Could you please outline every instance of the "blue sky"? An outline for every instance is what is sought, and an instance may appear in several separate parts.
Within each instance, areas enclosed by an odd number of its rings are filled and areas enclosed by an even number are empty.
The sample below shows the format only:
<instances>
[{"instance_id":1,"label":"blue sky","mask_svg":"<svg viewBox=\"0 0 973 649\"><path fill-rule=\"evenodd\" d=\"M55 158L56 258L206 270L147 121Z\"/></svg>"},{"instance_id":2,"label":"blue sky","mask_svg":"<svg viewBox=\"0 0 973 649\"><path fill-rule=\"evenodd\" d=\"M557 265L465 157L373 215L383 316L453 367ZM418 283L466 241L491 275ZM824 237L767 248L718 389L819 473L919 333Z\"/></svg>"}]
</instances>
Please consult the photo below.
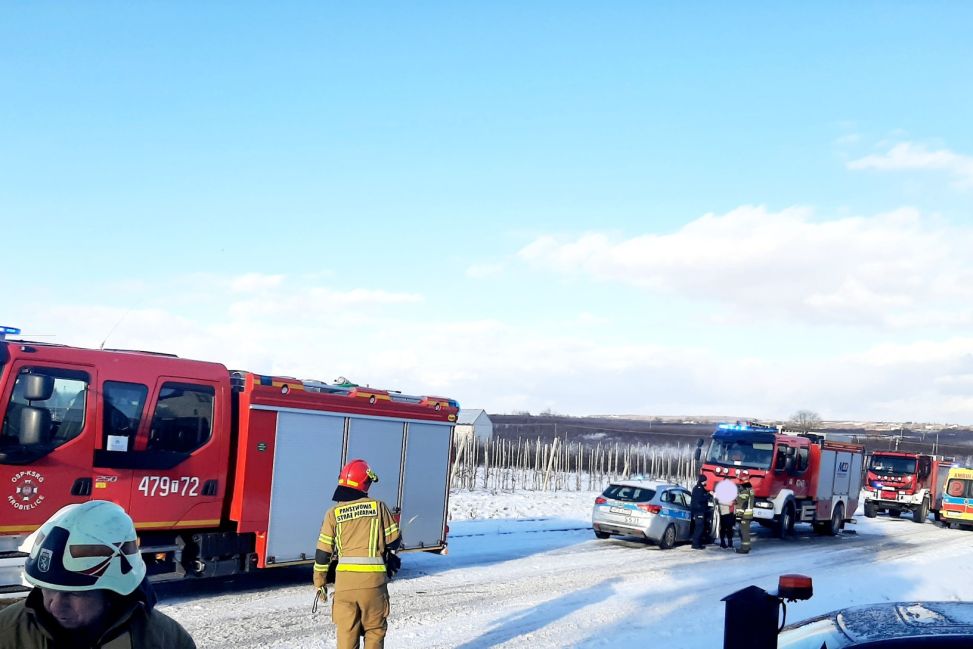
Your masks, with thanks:
<instances>
[{"instance_id":1,"label":"blue sky","mask_svg":"<svg viewBox=\"0 0 973 649\"><path fill-rule=\"evenodd\" d=\"M827 418L973 423L973 262L968 261L973 197L973 49L968 34L973 8L963 3L820 3L814 6L710 3L441 3L349 5L296 3L23 3L0 6L0 200L8 287L0 321L69 345L141 347L218 361L231 366L329 380L339 375L408 392L444 394L490 411L785 417L803 407Z\"/></svg>"}]
</instances>

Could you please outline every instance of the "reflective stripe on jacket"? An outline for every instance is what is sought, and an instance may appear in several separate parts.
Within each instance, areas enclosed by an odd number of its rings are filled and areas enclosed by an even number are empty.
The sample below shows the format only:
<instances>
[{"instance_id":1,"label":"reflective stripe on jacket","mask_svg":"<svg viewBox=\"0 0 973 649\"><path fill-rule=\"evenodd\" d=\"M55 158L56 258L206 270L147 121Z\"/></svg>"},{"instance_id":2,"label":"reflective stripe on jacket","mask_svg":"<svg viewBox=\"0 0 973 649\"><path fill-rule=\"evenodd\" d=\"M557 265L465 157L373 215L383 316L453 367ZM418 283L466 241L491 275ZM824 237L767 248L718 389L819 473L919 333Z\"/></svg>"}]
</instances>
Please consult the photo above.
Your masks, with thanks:
<instances>
[{"instance_id":1,"label":"reflective stripe on jacket","mask_svg":"<svg viewBox=\"0 0 973 649\"><path fill-rule=\"evenodd\" d=\"M745 487L741 487L738 493L735 503L735 512L737 517L746 518L753 518L754 498L752 488Z\"/></svg>"},{"instance_id":2,"label":"reflective stripe on jacket","mask_svg":"<svg viewBox=\"0 0 973 649\"><path fill-rule=\"evenodd\" d=\"M388 580L384 558L386 547L400 537L399 527L388 508L382 501L365 497L353 501L343 502L331 508L325 517L316 549L337 557L335 580L335 590L375 587L385 584ZM327 567L315 564L315 572L327 571Z\"/></svg>"}]
</instances>

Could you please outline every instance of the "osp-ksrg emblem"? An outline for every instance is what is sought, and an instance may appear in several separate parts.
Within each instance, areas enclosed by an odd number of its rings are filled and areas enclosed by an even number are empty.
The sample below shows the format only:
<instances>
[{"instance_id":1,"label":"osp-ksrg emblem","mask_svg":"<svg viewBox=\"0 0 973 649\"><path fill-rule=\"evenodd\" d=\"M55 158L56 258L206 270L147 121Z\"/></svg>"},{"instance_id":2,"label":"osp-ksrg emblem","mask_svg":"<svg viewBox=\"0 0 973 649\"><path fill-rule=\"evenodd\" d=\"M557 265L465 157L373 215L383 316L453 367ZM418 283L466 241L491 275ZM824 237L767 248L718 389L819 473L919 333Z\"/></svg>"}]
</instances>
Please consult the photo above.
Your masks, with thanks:
<instances>
[{"instance_id":1,"label":"osp-ksrg emblem","mask_svg":"<svg viewBox=\"0 0 973 649\"><path fill-rule=\"evenodd\" d=\"M31 510L37 507L44 501L45 497L41 492L41 487L45 479L43 475L36 471L26 470L12 476L13 493L7 496L8 503L15 508L22 511Z\"/></svg>"}]
</instances>

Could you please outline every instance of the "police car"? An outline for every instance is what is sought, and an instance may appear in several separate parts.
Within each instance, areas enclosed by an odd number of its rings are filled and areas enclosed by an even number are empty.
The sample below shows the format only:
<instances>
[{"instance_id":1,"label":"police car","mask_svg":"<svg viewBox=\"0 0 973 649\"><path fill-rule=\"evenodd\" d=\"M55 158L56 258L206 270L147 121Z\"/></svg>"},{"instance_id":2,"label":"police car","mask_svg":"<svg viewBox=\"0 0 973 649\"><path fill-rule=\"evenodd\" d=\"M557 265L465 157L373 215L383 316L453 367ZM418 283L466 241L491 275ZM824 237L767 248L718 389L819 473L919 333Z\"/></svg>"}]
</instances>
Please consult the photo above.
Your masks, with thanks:
<instances>
[{"instance_id":1,"label":"police car","mask_svg":"<svg viewBox=\"0 0 973 649\"><path fill-rule=\"evenodd\" d=\"M682 486L662 481L631 480L611 483L595 501L592 513L592 526L596 537L604 539L614 535L639 536L651 543L656 543L662 549L672 548L676 543L691 540L690 492Z\"/></svg>"}]
</instances>

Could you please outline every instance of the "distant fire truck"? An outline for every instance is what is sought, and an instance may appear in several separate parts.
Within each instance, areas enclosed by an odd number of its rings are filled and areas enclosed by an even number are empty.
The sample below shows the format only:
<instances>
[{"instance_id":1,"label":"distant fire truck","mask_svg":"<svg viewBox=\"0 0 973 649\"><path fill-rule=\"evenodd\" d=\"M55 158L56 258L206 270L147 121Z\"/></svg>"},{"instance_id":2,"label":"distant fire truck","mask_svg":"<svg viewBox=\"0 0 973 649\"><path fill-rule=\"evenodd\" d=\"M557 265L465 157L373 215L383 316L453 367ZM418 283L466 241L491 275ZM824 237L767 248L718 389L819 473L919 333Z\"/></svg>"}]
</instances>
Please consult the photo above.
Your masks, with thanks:
<instances>
[{"instance_id":1,"label":"distant fire truck","mask_svg":"<svg viewBox=\"0 0 973 649\"><path fill-rule=\"evenodd\" d=\"M446 543L451 444L459 404L449 398L413 396L345 383L336 384L228 370L224 365L147 352L94 350L2 338L12 330L0 328L0 587L19 582L19 570L8 565L22 556L17 546L60 507L93 499L110 500L124 507L135 521L150 574L156 580L219 575L312 561L322 518L329 505L340 467L347 459L363 457L381 478L369 493L387 503L399 517L404 550L444 551Z\"/></svg>"},{"instance_id":2,"label":"distant fire truck","mask_svg":"<svg viewBox=\"0 0 973 649\"><path fill-rule=\"evenodd\" d=\"M916 523L924 523L931 511L939 521L946 478L954 461L941 456L894 451L875 451L869 458L865 488L864 513L866 517L875 517L879 512L887 511L890 516L897 517L904 511L910 511Z\"/></svg>"},{"instance_id":3,"label":"distant fire truck","mask_svg":"<svg viewBox=\"0 0 973 649\"><path fill-rule=\"evenodd\" d=\"M810 522L819 533L836 535L858 507L864 460L864 449L861 445L831 440L814 433L801 434L781 432L775 427L747 422L734 424L720 424L714 434L701 471L707 478L707 488L711 490L722 480L730 480L738 485L748 480L753 488L755 499L754 520L775 530L782 537L792 534L795 522Z\"/></svg>"}]
</instances>

